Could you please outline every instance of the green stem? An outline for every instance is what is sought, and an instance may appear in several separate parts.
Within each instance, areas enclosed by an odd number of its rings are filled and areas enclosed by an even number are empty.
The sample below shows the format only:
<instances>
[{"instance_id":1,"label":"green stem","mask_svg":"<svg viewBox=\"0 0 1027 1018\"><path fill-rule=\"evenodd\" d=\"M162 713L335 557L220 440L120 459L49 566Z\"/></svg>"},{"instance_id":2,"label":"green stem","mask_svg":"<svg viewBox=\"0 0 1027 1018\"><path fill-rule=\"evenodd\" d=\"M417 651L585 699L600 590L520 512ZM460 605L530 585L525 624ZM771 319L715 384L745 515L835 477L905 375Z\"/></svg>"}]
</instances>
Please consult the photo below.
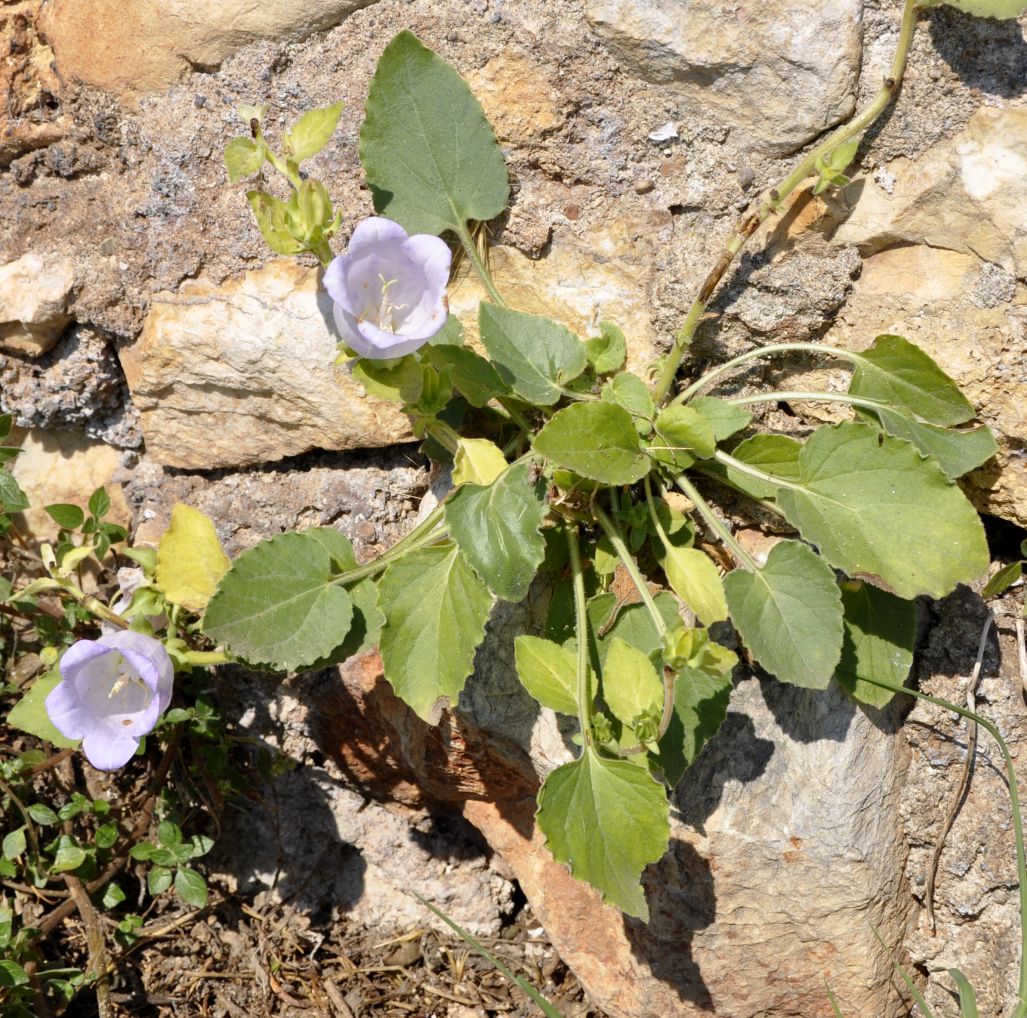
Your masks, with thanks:
<instances>
[{"instance_id":1,"label":"green stem","mask_svg":"<svg viewBox=\"0 0 1027 1018\"><path fill-rule=\"evenodd\" d=\"M756 561L737 541L728 529L720 520L706 501L686 476L682 475L675 481L683 493L693 502L710 527L724 543L749 571L758 571L759 565Z\"/></svg>"},{"instance_id":2,"label":"green stem","mask_svg":"<svg viewBox=\"0 0 1027 1018\"><path fill-rule=\"evenodd\" d=\"M491 301L502 307L506 307L506 303L496 288L487 266L479 253L472 237L465 223L461 222L455 232L465 253L480 279Z\"/></svg>"},{"instance_id":3,"label":"green stem","mask_svg":"<svg viewBox=\"0 0 1027 1018\"><path fill-rule=\"evenodd\" d=\"M768 473L750 465L718 449L715 453L715 460L731 467L742 473L775 486L795 490L805 490L802 485L796 484L783 478Z\"/></svg>"},{"instance_id":4,"label":"green stem","mask_svg":"<svg viewBox=\"0 0 1027 1018\"><path fill-rule=\"evenodd\" d=\"M1005 741L995 725L976 713L950 702L904 686L884 680L864 676L864 681L895 693L904 693L955 713L976 723L987 731L997 743L1003 756L1006 769L1014 831L1020 906L1021 938L1021 952L1017 1004L1010 1018L1027 1018L1027 856L1025 852L1023 827L1017 779L1011 754Z\"/></svg>"},{"instance_id":5,"label":"green stem","mask_svg":"<svg viewBox=\"0 0 1027 1018\"><path fill-rule=\"evenodd\" d=\"M859 355L849 351L833 347L809 343L780 343L757 348L730 359L702 376L674 398L671 405L676 405L689 399L698 391L724 375L729 373L736 367L751 360L784 352L808 352L837 357L852 362L858 362Z\"/></svg>"},{"instance_id":6,"label":"green stem","mask_svg":"<svg viewBox=\"0 0 1027 1018\"><path fill-rule=\"evenodd\" d=\"M456 455L459 445L460 436L450 425L437 419L426 420L425 428L428 434L438 442L452 455Z\"/></svg>"},{"instance_id":7,"label":"green stem","mask_svg":"<svg viewBox=\"0 0 1027 1018\"><path fill-rule=\"evenodd\" d=\"M767 402L790 401L794 402L807 401L840 403L874 410L891 409L890 405L882 401L841 393L806 391L774 391L754 395L728 398L726 402L735 405L748 405Z\"/></svg>"},{"instance_id":8,"label":"green stem","mask_svg":"<svg viewBox=\"0 0 1027 1018\"><path fill-rule=\"evenodd\" d=\"M576 690L579 721L584 742L584 751L588 752L594 746L594 734L591 721L592 709L592 699L589 677L589 635L583 572L579 548L578 527L567 525L565 529L572 575L572 582L575 606L575 623L577 638L577 677Z\"/></svg>"},{"instance_id":9,"label":"green stem","mask_svg":"<svg viewBox=\"0 0 1027 1018\"><path fill-rule=\"evenodd\" d=\"M649 613L661 640L667 636L667 626L643 577L616 524L597 503L593 503L592 508L595 517L611 542L621 563L629 575Z\"/></svg>"},{"instance_id":10,"label":"green stem","mask_svg":"<svg viewBox=\"0 0 1027 1018\"><path fill-rule=\"evenodd\" d=\"M323 236L317 247L313 249L315 254L319 259L323 267L326 269L335 256L327 240Z\"/></svg>"},{"instance_id":11,"label":"green stem","mask_svg":"<svg viewBox=\"0 0 1027 1018\"><path fill-rule=\"evenodd\" d=\"M187 651L183 656L186 661L191 665L197 667L206 667L229 663L233 662L235 659L221 651Z\"/></svg>"},{"instance_id":12,"label":"green stem","mask_svg":"<svg viewBox=\"0 0 1027 1018\"><path fill-rule=\"evenodd\" d=\"M376 574L382 571L392 561L440 539L443 535L443 529L436 529L444 516L444 504L439 504L428 516L403 538L381 555L371 562L340 574L332 582L338 585L345 585Z\"/></svg>"},{"instance_id":13,"label":"green stem","mask_svg":"<svg viewBox=\"0 0 1027 1018\"><path fill-rule=\"evenodd\" d=\"M531 424L523 414L513 405L511 400L503 397L497 397L496 400L510 418L524 432L530 444L533 431Z\"/></svg>"},{"instance_id":14,"label":"green stem","mask_svg":"<svg viewBox=\"0 0 1027 1018\"><path fill-rule=\"evenodd\" d=\"M739 252L758 227L780 209L783 201L813 172L818 159L828 154L841 144L866 130L882 113L897 93L904 73L918 15L916 0L905 0L898 40L890 71L877 95L864 111L833 132L802 159L788 176L763 196L759 204L747 212L739 222L689 310L685 321L664 361L654 388L654 399L659 407L666 401L682 361L693 339L704 312L725 273Z\"/></svg>"}]
</instances>

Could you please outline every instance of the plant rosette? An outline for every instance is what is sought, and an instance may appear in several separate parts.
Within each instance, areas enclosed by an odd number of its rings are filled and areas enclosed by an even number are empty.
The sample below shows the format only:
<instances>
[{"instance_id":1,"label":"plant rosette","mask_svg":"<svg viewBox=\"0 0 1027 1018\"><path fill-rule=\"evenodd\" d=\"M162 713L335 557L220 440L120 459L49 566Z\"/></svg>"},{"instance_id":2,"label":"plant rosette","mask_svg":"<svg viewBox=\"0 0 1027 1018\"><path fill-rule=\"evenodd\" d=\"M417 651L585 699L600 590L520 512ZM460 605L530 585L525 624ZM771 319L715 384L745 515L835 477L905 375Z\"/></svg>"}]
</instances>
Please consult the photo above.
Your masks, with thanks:
<instances>
[{"instance_id":1,"label":"plant rosette","mask_svg":"<svg viewBox=\"0 0 1027 1018\"><path fill-rule=\"evenodd\" d=\"M81 739L83 751L91 764L100 770L114 770L124 765L136 752L141 738L153 729L160 715L169 706L173 684L173 663L161 641L140 633L127 630L103 635L96 640L79 640L65 653L60 663L61 681L45 699L46 711L55 727L69 739Z\"/></svg>"},{"instance_id":2,"label":"plant rosette","mask_svg":"<svg viewBox=\"0 0 1027 1018\"><path fill-rule=\"evenodd\" d=\"M377 360L398 358L417 350L444 326L448 315L446 292L451 263L451 250L439 237L423 234L409 236L402 226L385 217L371 217L358 225L352 234L347 252L333 259L325 271L324 284L334 303L334 319L343 341L360 356Z\"/></svg>"}]
</instances>

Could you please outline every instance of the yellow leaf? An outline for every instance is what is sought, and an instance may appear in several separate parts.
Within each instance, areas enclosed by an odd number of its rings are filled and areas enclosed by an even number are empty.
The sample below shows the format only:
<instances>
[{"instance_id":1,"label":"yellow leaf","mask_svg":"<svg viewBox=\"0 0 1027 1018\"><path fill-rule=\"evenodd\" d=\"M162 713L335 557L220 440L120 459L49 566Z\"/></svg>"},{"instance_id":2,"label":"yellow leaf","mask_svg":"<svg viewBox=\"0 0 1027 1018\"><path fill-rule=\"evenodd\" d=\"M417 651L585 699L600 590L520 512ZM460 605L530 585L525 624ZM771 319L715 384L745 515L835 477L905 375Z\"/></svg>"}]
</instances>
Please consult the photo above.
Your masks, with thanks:
<instances>
[{"instance_id":1,"label":"yellow leaf","mask_svg":"<svg viewBox=\"0 0 1027 1018\"><path fill-rule=\"evenodd\" d=\"M453 480L454 485L469 483L488 486L509 466L501 450L493 442L483 439L461 439L456 453Z\"/></svg>"},{"instance_id":2,"label":"yellow leaf","mask_svg":"<svg viewBox=\"0 0 1027 1018\"><path fill-rule=\"evenodd\" d=\"M229 568L230 563L222 548L211 520L204 513L180 502L173 507L170 524L161 538L157 553L156 582L170 602L196 612L202 612L217 588L220 580Z\"/></svg>"}]
</instances>

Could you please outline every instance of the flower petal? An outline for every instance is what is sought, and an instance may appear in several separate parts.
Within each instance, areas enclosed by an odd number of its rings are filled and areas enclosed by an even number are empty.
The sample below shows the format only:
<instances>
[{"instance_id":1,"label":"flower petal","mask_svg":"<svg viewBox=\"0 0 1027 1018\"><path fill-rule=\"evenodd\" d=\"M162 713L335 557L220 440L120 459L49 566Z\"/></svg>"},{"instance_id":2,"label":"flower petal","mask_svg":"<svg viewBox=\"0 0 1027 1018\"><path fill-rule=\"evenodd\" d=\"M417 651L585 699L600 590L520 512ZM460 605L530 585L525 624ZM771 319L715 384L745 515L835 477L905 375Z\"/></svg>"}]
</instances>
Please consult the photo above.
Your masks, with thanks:
<instances>
[{"instance_id":1,"label":"flower petal","mask_svg":"<svg viewBox=\"0 0 1027 1018\"><path fill-rule=\"evenodd\" d=\"M161 641L131 630L122 631L101 637L99 642L119 652L145 683L166 703L170 701L174 670L169 654Z\"/></svg>"},{"instance_id":2,"label":"flower petal","mask_svg":"<svg viewBox=\"0 0 1027 1018\"><path fill-rule=\"evenodd\" d=\"M357 329L357 318L339 304L334 304L333 309L333 317L341 339L353 350L362 356L366 356L362 348L367 342Z\"/></svg>"},{"instance_id":3,"label":"flower petal","mask_svg":"<svg viewBox=\"0 0 1027 1018\"><path fill-rule=\"evenodd\" d=\"M114 770L123 766L134 755L139 745L139 739L131 737L113 738L103 733L90 733L83 739L82 748L91 765L99 770Z\"/></svg>"},{"instance_id":4,"label":"flower petal","mask_svg":"<svg viewBox=\"0 0 1027 1018\"><path fill-rule=\"evenodd\" d=\"M423 271L428 288L432 290L436 296L441 296L448 284L452 258L452 254L447 244L439 237L427 234L410 236L403 246L406 254Z\"/></svg>"},{"instance_id":5,"label":"flower petal","mask_svg":"<svg viewBox=\"0 0 1027 1018\"><path fill-rule=\"evenodd\" d=\"M413 352L425 343L436 330L424 335L410 336L384 331L368 321L358 323L357 327L363 339L363 349L352 343L354 350L369 359L384 359L397 358Z\"/></svg>"},{"instance_id":6,"label":"flower petal","mask_svg":"<svg viewBox=\"0 0 1027 1018\"><path fill-rule=\"evenodd\" d=\"M57 684L45 699L44 704L47 715L54 726L61 734L70 739L81 739L88 727L89 716L82 710L80 700L69 681L65 680Z\"/></svg>"},{"instance_id":7,"label":"flower petal","mask_svg":"<svg viewBox=\"0 0 1027 1018\"><path fill-rule=\"evenodd\" d=\"M356 255L365 247L375 247L387 242L402 242L407 240L408 235L404 228L394 221L385 217L377 216L365 219L355 228L349 240L348 251L349 255Z\"/></svg>"}]
</instances>

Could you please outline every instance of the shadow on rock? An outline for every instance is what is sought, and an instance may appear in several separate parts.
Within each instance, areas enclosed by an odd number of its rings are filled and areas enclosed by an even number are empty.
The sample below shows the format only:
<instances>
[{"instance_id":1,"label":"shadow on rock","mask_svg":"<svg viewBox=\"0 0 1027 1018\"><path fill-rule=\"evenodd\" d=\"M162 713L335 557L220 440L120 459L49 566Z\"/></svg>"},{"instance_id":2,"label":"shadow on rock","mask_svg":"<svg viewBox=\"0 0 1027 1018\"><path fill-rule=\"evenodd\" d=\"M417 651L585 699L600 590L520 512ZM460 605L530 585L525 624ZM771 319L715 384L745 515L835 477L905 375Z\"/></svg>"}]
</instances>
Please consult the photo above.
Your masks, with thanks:
<instances>
[{"instance_id":1,"label":"shadow on rock","mask_svg":"<svg viewBox=\"0 0 1027 1018\"><path fill-rule=\"evenodd\" d=\"M934 48L967 85L1004 98L1015 98L1027 91L1027 43L1017 19L995 20L978 17L947 7L938 7L928 11L931 40Z\"/></svg>"}]
</instances>

